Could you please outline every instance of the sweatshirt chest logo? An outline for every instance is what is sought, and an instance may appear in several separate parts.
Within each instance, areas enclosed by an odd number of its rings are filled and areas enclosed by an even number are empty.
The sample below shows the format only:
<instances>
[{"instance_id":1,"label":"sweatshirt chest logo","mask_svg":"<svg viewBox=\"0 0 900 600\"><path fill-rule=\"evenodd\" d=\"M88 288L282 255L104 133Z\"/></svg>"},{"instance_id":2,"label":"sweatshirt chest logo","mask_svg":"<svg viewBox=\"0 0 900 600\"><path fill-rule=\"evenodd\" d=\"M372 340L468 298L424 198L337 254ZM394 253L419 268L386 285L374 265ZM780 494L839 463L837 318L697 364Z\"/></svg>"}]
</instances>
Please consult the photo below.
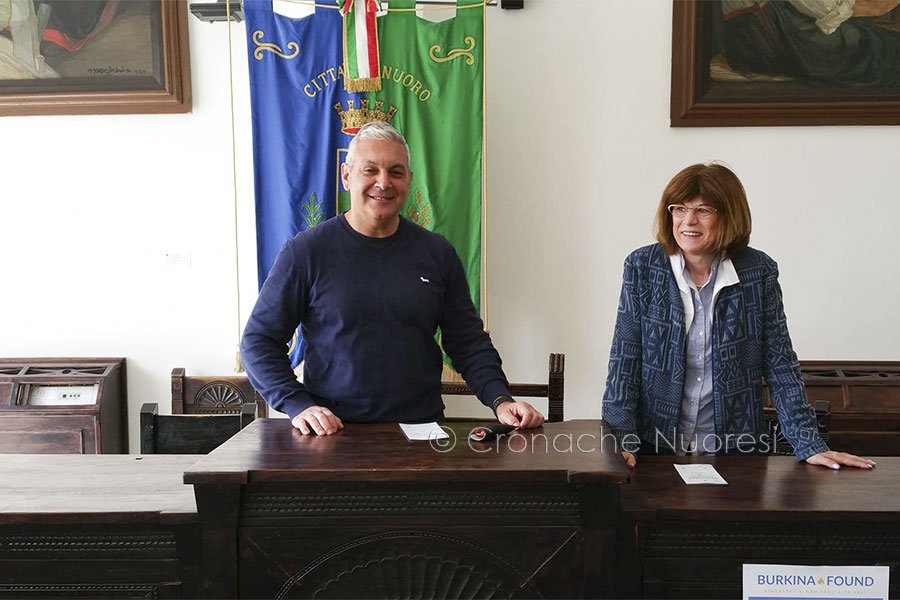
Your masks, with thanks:
<instances>
[{"instance_id":1,"label":"sweatshirt chest logo","mask_svg":"<svg viewBox=\"0 0 900 600\"><path fill-rule=\"evenodd\" d=\"M422 282L426 284L430 284L430 280L427 278L420 276L421 283Z\"/></svg>"}]
</instances>

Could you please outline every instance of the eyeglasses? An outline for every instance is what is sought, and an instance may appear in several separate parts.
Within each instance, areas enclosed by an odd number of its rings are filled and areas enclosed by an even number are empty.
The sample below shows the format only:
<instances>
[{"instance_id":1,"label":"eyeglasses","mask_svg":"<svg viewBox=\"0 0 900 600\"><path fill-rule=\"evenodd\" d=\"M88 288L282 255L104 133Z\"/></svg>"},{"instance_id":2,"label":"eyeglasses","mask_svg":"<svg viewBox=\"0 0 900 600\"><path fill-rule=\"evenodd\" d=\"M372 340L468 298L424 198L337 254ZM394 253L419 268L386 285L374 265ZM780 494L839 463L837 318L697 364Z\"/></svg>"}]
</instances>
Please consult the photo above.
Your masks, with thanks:
<instances>
[{"instance_id":1,"label":"eyeglasses","mask_svg":"<svg viewBox=\"0 0 900 600\"><path fill-rule=\"evenodd\" d=\"M675 217L683 218L687 216L689 212L694 211L699 219L705 220L714 217L718 212L716 208L708 205L702 205L695 207L690 207L680 204L672 204L667 206L667 210Z\"/></svg>"}]
</instances>

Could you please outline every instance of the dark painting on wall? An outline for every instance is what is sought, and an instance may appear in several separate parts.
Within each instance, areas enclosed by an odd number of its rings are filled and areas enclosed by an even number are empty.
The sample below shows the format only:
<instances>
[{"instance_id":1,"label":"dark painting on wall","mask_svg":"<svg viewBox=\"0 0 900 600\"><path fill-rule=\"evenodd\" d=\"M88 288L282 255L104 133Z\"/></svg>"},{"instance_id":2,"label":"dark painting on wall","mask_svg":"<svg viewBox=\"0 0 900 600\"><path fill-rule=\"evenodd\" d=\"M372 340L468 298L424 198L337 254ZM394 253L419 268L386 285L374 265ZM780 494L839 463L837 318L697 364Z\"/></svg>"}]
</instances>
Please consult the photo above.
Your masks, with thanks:
<instances>
[{"instance_id":1,"label":"dark painting on wall","mask_svg":"<svg viewBox=\"0 0 900 600\"><path fill-rule=\"evenodd\" d=\"M900 0L857 0L853 3L834 0L674 0L671 108L671 126L859 125L900 124L900 5Z\"/></svg>"},{"instance_id":2,"label":"dark painting on wall","mask_svg":"<svg viewBox=\"0 0 900 600\"><path fill-rule=\"evenodd\" d=\"M0 115L136 113L167 113L190 112L191 102L186 0L0 0Z\"/></svg>"}]
</instances>

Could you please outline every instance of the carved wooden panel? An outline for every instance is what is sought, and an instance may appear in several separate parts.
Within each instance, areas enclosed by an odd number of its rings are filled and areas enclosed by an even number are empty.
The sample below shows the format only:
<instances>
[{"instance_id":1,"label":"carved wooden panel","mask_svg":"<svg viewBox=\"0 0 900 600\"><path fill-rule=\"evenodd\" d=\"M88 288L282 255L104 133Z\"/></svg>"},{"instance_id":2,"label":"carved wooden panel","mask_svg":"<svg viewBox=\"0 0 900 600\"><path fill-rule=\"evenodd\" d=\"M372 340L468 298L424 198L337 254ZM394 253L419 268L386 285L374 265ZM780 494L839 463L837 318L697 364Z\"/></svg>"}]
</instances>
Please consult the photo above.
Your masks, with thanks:
<instances>
[{"instance_id":1,"label":"carved wooden panel","mask_svg":"<svg viewBox=\"0 0 900 600\"><path fill-rule=\"evenodd\" d=\"M729 531L699 532L686 530L670 532L651 532L647 538L646 547L647 556L669 556L674 553L689 552L696 556L715 556L724 553L750 553L760 556L787 555L794 553L806 556L811 553L834 551L852 553L880 553L884 556L900 555L900 533L886 531L882 529L831 534L823 530L815 532L767 532L760 529L760 524L732 524L730 528L747 530L734 532Z\"/></svg>"},{"instance_id":2,"label":"carved wooden panel","mask_svg":"<svg viewBox=\"0 0 900 600\"><path fill-rule=\"evenodd\" d=\"M562 487L501 488L457 490L444 486L434 489L405 486L352 486L337 484L329 486L307 486L305 490L275 485L248 485L242 493L239 542L241 595L273 595L280 598L499 598L579 595L582 517L579 492Z\"/></svg>"},{"instance_id":3,"label":"carved wooden panel","mask_svg":"<svg viewBox=\"0 0 900 600\"><path fill-rule=\"evenodd\" d=\"M509 492L480 493L476 492L396 492L363 494L347 492L339 493L325 491L306 495L287 492L280 494L265 490L247 489L244 494L242 506L242 516L244 520L270 516L339 516L433 514L465 514L513 516L517 515L566 516L577 519L579 512L579 501L577 493L563 490L525 493Z\"/></svg>"},{"instance_id":4,"label":"carved wooden panel","mask_svg":"<svg viewBox=\"0 0 900 600\"><path fill-rule=\"evenodd\" d=\"M180 549L175 530L171 528L124 527L111 521L94 525L24 525L3 527L0 532L0 598L140 598L181 597L184 592L182 587L189 569L184 547Z\"/></svg>"},{"instance_id":5,"label":"carved wooden panel","mask_svg":"<svg viewBox=\"0 0 900 600\"><path fill-rule=\"evenodd\" d=\"M350 598L410 599L441 598L453 599L474 598L496 599L518 597L540 597L539 593L527 579L501 557L474 544L453 537L422 532L392 532L354 540L305 565L287 578L276 594L276 598L313 598L317 599Z\"/></svg>"},{"instance_id":6,"label":"carved wooden panel","mask_svg":"<svg viewBox=\"0 0 900 600\"><path fill-rule=\"evenodd\" d=\"M268 596L278 598L509 598L575 597L581 596L580 540L577 527L470 527L453 527L437 524L437 518L431 527L421 522L391 527L365 526L335 530L308 527L276 528L244 528L240 534L240 596L245 597Z\"/></svg>"},{"instance_id":7,"label":"carved wooden panel","mask_svg":"<svg viewBox=\"0 0 900 600\"><path fill-rule=\"evenodd\" d=\"M0 598L23 599L56 598L79 599L89 599L106 598L115 599L154 600L158 598L171 598L179 596L180 586L171 584L156 585L140 584L131 585L125 584L48 584L42 585L36 584L28 585L0 584ZM161 589L167 590L161 594Z\"/></svg>"},{"instance_id":8,"label":"carved wooden panel","mask_svg":"<svg viewBox=\"0 0 900 600\"><path fill-rule=\"evenodd\" d=\"M900 571L900 532L879 523L869 523L848 517L851 522L830 524L771 521L710 521L701 523L691 520L682 522L660 521L650 526L646 534L642 567L643 575L643 594L647 597L686 598L740 598L742 565L750 562L825 565L867 565L878 564L890 566L893 591L890 597L895 598L900 585L893 581Z\"/></svg>"},{"instance_id":9,"label":"carved wooden panel","mask_svg":"<svg viewBox=\"0 0 900 600\"><path fill-rule=\"evenodd\" d=\"M242 404L253 403L257 405L257 417L262 418L267 416L268 406L255 390L245 375L217 376L187 376L184 368L176 367L171 371L172 414L237 414L241 412Z\"/></svg>"},{"instance_id":10,"label":"carved wooden panel","mask_svg":"<svg viewBox=\"0 0 900 600\"><path fill-rule=\"evenodd\" d=\"M96 376L101 376L107 373L108 367L104 366L98 366L94 367L78 365L70 365L53 367L53 366L44 367L42 366L28 366L19 372L20 375L38 375L61 376L77 376L81 375Z\"/></svg>"},{"instance_id":11,"label":"carved wooden panel","mask_svg":"<svg viewBox=\"0 0 900 600\"><path fill-rule=\"evenodd\" d=\"M232 409L236 412L240 412L240 407L244 402L244 398L239 388L235 385L225 382L212 382L205 385L199 390L194 399L194 403L196 412L221 412L224 408Z\"/></svg>"},{"instance_id":12,"label":"carved wooden panel","mask_svg":"<svg viewBox=\"0 0 900 600\"><path fill-rule=\"evenodd\" d=\"M174 534L169 532L158 533L107 535L46 535L26 534L0 535L0 555L4 558L23 558L40 554L46 556L62 556L73 553L82 558L115 558L125 560L137 556L143 558L151 556L171 558L175 556L176 546Z\"/></svg>"}]
</instances>

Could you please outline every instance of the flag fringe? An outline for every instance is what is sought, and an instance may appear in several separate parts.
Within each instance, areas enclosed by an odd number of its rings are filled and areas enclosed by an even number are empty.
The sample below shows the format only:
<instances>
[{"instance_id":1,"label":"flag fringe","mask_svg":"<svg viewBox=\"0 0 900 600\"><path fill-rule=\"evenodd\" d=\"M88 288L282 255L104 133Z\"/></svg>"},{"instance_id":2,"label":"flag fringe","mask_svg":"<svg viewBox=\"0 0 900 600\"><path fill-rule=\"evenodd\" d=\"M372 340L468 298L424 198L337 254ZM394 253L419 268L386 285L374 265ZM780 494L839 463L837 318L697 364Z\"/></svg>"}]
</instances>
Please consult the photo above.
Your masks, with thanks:
<instances>
[{"instance_id":1,"label":"flag fringe","mask_svg":"<svg viewBox=\"0 0 900 600\"><path fill-rule=\"evenodd\" d=\"M376 77L352 79L345 77L344 80L344 85L347 92L376 92L382 89L380 77Z\"/></svg>"},{"instance_id":2,"label":"flag fringe","mask_svg":"<svg viewBox=\"0 0 900 600\"><path fill-rule=\"evenodd\" d=\"M234 373L242 373L245 371L242 360L241 354L239 349L235 352Z\"/></svg>"},{"instance_id":3,"label":"flag fringe","mask_svg":"<svg viewBox=\"0 0 900 600\"><path fill-rule=\"evenodd\" d=\"M443 365L441 380L442 382L455 383L463 383L464 381L460 374L445 363Z\"/></svg>"}]
</instances>

